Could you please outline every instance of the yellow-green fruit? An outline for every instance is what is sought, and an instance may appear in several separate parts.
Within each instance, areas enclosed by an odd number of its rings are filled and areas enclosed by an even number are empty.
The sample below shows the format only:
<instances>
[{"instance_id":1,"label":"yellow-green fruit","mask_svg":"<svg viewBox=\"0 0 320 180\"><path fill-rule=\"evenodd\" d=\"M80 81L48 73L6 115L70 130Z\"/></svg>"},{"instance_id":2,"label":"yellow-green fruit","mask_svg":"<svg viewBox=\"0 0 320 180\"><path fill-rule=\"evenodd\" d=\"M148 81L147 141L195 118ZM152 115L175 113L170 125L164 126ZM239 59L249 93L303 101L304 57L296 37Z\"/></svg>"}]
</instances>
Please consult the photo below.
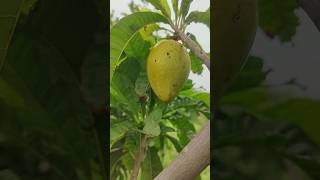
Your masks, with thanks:
<instances>
[{"instance_id":1,"label":"yellow-green fruit","mask_svg":"<svg viewBox=\"0 0 320 180\"><path fill-rule=\"evenodd\" d=\"M257 12L257 0L214 0L212 7L213 14L212 19L213 24L212 35L213 41L212 45L213 59L212 61L213 65L213 93L217 101L217 99L231 82L231 81L241 69L248 55L254 41L257 27L257 21L258 17Z\"/></svg>"},{"instance_id":2,"label":"yellow-green fruit","mask_svg":"<svg viewBox=\"0 0 320 180\"><path fill-rule=\"evenodd\" d=\"M150 53L147 60L147 71L148 79L152 89L159 99L165 102L172 100L178 93L184 83L187 79L190 72L190 58L186 50L183 45L178 42L174 40L163 40L150 49Z\"/></svg>"}]
</instances>

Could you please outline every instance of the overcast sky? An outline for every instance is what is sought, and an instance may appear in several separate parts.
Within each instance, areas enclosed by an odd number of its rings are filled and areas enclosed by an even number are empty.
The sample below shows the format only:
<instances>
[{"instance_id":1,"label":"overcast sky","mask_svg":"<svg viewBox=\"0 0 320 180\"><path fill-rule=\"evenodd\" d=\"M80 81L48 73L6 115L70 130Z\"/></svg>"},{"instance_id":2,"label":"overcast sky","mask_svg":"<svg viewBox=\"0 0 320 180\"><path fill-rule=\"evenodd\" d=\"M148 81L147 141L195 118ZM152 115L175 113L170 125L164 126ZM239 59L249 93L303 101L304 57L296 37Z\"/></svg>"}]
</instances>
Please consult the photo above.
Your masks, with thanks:
<instances>
[{"instance_id":1,"label":"overcast sky","mask_svg":"<svg viewBox=\"0 0 320 180\"><path fill-rule=\"evenodd\" d=\"M272 68L274 72L269 75L268 82L272 84L278 84L295 77L299 82L307 87L307 90L302 94L309 96L320 98L320 33L316 28L310 19L303 10L299 9L296 12L300 20L300 25L297 30L297 32L291 43L282 44L277 38L271 39L265 36L259 29L256 36L256 39L251 52L254 55L261 57L265 60L265 69ZM210 33L208 28L201 24L191 24L187 30L188 31L196 35L197 39L204 49L208 52L210 51ZM189 78L193 80L196 84L196 87L203 87L206 91L210 91L210 72L205 68L205 70L202 75L198 76L198 75L191 74ZM111 10L115 10L115 15L119 17L122 12L129 12L129 9L127 5L131 0L122 0L120 4L119 1L111 1ZM197 0L192 3L190 8L192 12L194 10L203 11L209 7L210 1L208 0ZM140 5L140 0L134 0Z\"/></svg>"}]
</instances>

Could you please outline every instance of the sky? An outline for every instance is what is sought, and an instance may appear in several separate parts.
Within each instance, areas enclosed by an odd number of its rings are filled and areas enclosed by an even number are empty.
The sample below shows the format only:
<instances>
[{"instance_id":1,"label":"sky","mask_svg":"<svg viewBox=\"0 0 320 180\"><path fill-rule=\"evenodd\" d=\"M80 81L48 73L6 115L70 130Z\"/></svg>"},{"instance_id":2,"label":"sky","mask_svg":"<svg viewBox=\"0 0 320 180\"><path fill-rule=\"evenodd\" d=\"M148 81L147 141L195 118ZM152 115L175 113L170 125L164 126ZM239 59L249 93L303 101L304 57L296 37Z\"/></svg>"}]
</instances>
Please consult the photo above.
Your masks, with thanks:
<instances>
[{"instance_id":1,"label":"sky","mask_svg":"<svg viewBox=\"0 0 320 180\"><path fill-rule=\"evenodd\" d=\"M210 52L210 35L209 28L202 24L198 23L197 24L193 23L187 27L186 32L190 32L196 36L198 41L202 47L206 52ZM204 70L202 74L200 75L194 74L191 72L189 76L189 79L193 80L195 88L200 89L203 91L210 92L210 73L206 67L204 65ZM131 1L132 0L123 0L119 1L111 0L110 3L110 11L114 10L114 15L117 17L122 17L121 13L129 13L130 11L128 5ZM193 2L190 7L190 12L195 10L199 11L203 11L207 10L210 6L210 0L196 0L198 1L193 1ZM135 0L133 1L137 4L142 4L140 0ZM153 6L148 6L151 7Z\"/></svg>"}]
</instances>

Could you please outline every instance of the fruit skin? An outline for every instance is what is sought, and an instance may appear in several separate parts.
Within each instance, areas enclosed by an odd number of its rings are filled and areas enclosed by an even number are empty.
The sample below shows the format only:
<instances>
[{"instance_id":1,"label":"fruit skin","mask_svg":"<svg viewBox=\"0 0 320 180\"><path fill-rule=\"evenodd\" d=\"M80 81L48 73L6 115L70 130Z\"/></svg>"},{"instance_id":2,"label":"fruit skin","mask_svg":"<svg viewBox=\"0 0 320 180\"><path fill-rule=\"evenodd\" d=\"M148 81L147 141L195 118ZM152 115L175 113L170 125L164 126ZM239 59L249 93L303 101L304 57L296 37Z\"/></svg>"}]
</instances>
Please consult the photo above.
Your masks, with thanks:
<instances>
[{"instance_id":1,"label":"fruit skin","mask_svg":"<svg viewBox=\"0 0 320 180\"><path fill-rule=\"evenodd\" d=\"M236 75L242 68L253 44L255 38L258 21L257 6L257 0L215 0L212 5L213 11L212 21L213 23L212 35L213 39L212 47L213 55L213 88L214 99L217 101Z\"/></svg>"},{"instance_id":2,"label":"fruit skin","mask_svg":"<svg viewBox=\"0 0 320 180\"><path fill-rule=\"evenodd\" d=\"M147 73L148 79L152 89L159 99L164 102L168 102L172 100L176 96L186 80L189 76L191 64L189 55L183 45L178 42L174 40L162 40L151 49L147 61Z\"/></svg>"}]
</instances>

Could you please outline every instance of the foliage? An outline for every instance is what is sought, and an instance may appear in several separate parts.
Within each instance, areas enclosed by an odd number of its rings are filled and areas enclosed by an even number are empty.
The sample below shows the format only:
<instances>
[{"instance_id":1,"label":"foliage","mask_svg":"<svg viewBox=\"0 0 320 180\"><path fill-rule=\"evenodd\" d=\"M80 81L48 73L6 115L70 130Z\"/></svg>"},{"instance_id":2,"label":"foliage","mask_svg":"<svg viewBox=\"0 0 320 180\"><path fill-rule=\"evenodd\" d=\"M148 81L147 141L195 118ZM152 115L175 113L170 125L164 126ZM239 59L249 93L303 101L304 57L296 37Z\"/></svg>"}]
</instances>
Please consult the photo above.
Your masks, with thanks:
<instances>
[{"instance_id":1,"label":"foliage","mask_svg":"<svg viewBox=\"0 0 320 180\"><path fill-rule=\"evenodd\" d=\"M51 180L70 179L106 179L106 144L105 140L106 132L106 96L105 89L106 85L105 42L105 34L106 25L104 21L105 13L99 10L103 8L95 1L84 1L43 0L39 1L24 1L21 7L22 12L11 39L4 65L0 73L0 156L0 179L46 179ZM1 2L1 13L5 9L4 15L14 15L19 8L18 4L14 7L15 11L9 12L13 8L12 4L20 2L20 1ZM3 38L8 40L8 33L1 34L1 45Z\"/></svg>"},{"instance_id":2,"label":"foliage","mask_svg":"<svg viewBox=\"0 0 320 180\"><path fill-rule=\"evenodd\" d=\"M226 94L222 97L220 107L216 114L213 129L215 139L211 142L214 148L213 153L214 170L216 178L221 179L231 179L235 177L238 179L263 179L292 179L294 175L300 179L318 179L320 175L317 170L320 168L319 132L314 124L316 119L320 117L317 109L319 109L319 101L312 100L307 98L297 98L294 93L289 93L291 88L287 86L280 88L270 86L266 86L265 78L269 71L264 71L262 59L255 57L250 57L246 65L234 82L233 85ZM250 76L255 78L247 78Z\"/></svg>"}]
</instances>

